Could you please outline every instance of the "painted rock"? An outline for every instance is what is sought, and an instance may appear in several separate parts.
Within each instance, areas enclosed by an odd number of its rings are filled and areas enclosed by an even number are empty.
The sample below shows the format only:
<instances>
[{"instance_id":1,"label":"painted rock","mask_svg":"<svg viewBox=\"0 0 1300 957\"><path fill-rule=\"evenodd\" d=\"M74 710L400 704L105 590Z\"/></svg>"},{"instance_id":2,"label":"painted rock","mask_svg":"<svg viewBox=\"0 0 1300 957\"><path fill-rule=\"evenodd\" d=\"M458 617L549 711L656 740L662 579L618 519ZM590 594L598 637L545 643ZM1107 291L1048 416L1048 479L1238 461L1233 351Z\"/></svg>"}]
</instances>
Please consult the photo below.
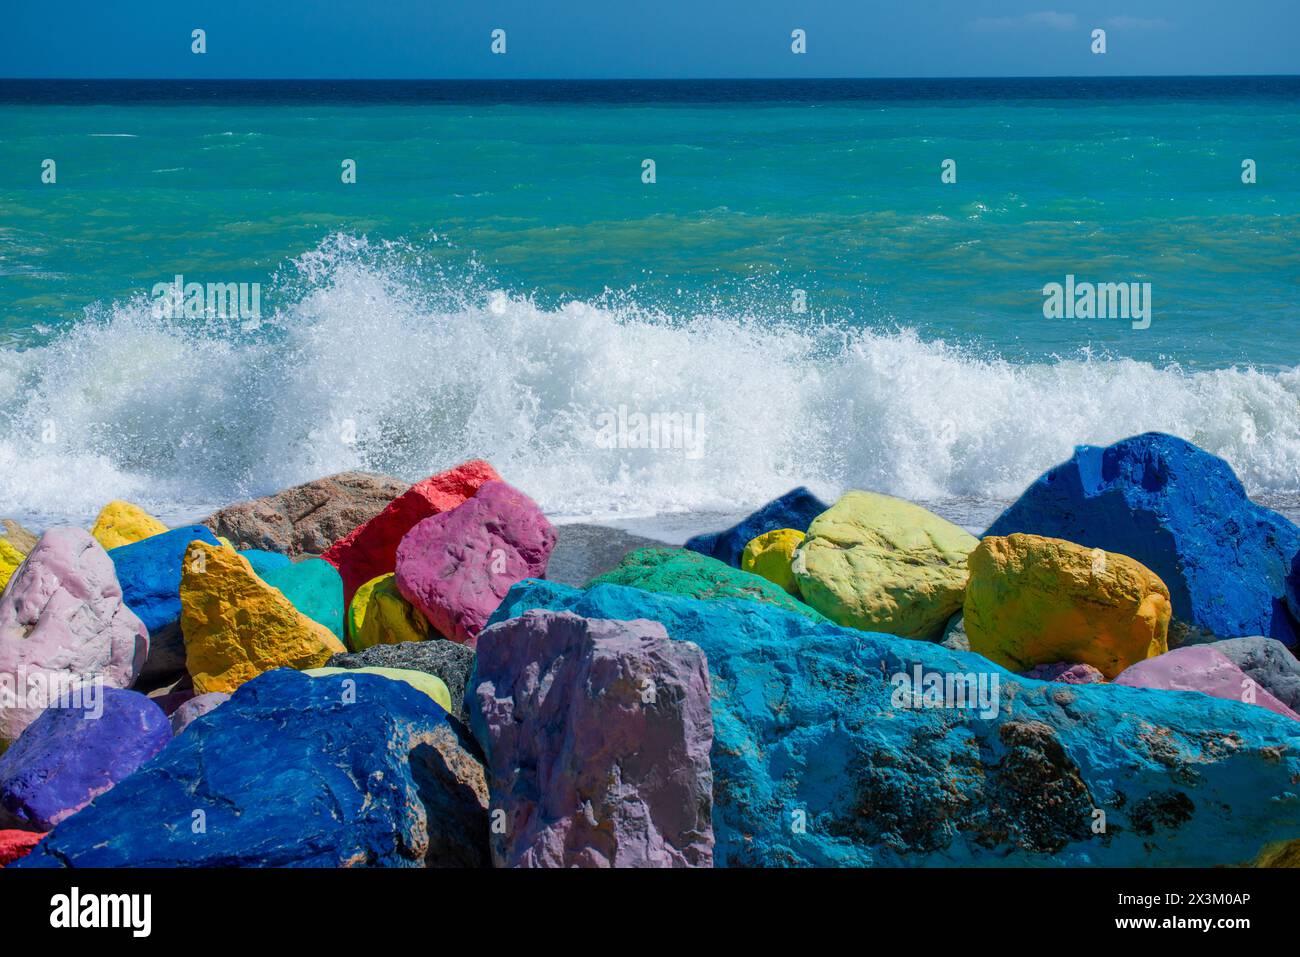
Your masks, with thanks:
<instances>
[{"instance_id":1,"label":"painted rock","mask_svg":"<svg viewBox=\"0 0 1300 957\"><path fill-rule=\"evenodd\" d=\"M0 597L0 675L16 676L18 701L0 700L0 741L13 741L56 695L79 682L100 679L107 687L128 688L137 678L148 654L149 640L145 626L124 602L112 561L102 547L83 529L57 526L46 531Z\"/></svg>"},{"instance_id":2,"label":"painted rock","mask_svg":"<svg viewBox=\"0 0 1300 957\"><path fill-rule=\"evenodd\" d=\"M6 541L17 550L24 555L30 552L38 540L38 536L13 519L3 518L0 522L0 538Z\"/></svg>"},{"instance_id":3,"label":"painted rock","mask_svg":"<svg viewBox=\"0 0 1300 957\"><path fill-rule=\"evenodd\" d=\"M11 826L46 832L130 775L165 746L172 736L169 721L157 704L138 692L105 687L80 707L58 706L45 709L0 759L0 816L7 816Z\"/></svg>"},{"instance_id":4,"label":"painted rock","mask_svg":"<svg viewBox=\"0 0 1300 957\"><path fill-rule=\"evenodd\" d=\"M1021 671L1040 664L1063 662L1090 664L1112 679L1131 664L1166 652L1170 611L1169 594L1163 582L1147 568L1129 557L1040 536L1017 534L983 539L969 558L970 579L965 598L963 622L972 650L1012 670Z\"/></svg>"},{"instance_id":5,"label":"painted rock","mask_svg":"<svg viewBox=\"0 0 1300 957\"><path fill-rule=\"evenodd\" d=\"M543 576L557 537L554 529L531 498L503 482L491 481L484 483L473 497L450 511L422 520L404 537L396 552L396 584L401 594L424 615L436 632L454 641L472 644L486 621L513 584L521 579Z\"/></svg>"},{"instance_id":6,"label":"painted rock","mask_svg":"<svg viewBox=\"0 0 1300 957\"><path fill-rule=\"evenodd\" d=\"M345 603L350 603L357 589L370 580L395 571L397 547L404 536L418 523L430 517L453 509L474 495L485 482L496 481L500 478L489 463L479 460L472 460L423 480L392 500L382 511L338 540L321 555L338 569L343 580Z\"/></svg>"},{"instance_id":7,"label":"painted rock","mask_svg":"<svg viewBox=\"0 0 1300 957\"><path fill-rule=\"evenodd\" d=\"M222 692L210 692L191 697L183 702L170 713L170 723L173 736L181 734L192 722L213 710L230 699L230 695Z\"/></svg>"},{"instance_id":8,"label":"painted rock","mask_svg":"<svg viewBox=\"0 0 1300 957\"><path fill-rule=\"evenodd\" d=\"M966 559L978 542L972 535L921 507L894 497L863 491L851 491L813 521L791 564L804 601L838 624L923 640L938 641L950 616L961 609L967 576Z\"/></svg>"},{"instance_id":9,"label":"painted rock","mask_svg":"<svg viewBox=\"0 0 1300 957\"><path fill-rule=\"evenodd\" d=\"M258 499L227 506L202 521L215 533L230 540L239 549L257 549L292 556L304 554L319 555L354 529L375 517L396 497L411 487L401 479L361 472L349 471L318 479Z\"/></svg>"},{"instance_id":10,"label":"painted rock","mask_svg":"<svg viewBox=\"0 0 1300 957\"><path fill-rule=\"evenodd\" d=\"M46 834L22 830L7 830L0 830L0 869L27 855L34 846L43 838Z\"/></svg>"},{"instance_id":11,"label":"painted rock","mask_svg":"<svg viewBox=\"0 0 1300 957\"><path fill-rule=\"evenodd\" d=\"M487 795L481 766L462 746L443 709L406 683L363 673L352 677L357 693L348 698L341 676L316 678L281 668L246 683L223 705L192 724L148 764L53 830L17 867L338 866L474 866L488 863Z\"/></svg>"},{"instance_id":12,"label":"painted rock","mask_svg":"<svg viewBox=\"0 0 1300 957\"><path fill-rule=\"evenodd\" d=\"M293 560L286 554L259 549L244 549L238 551L249 563L253 570L259 577L263 577L265 573L277 569L292 566Z\"/></svg>"},{"instance_id":13,"label":"painted rock","mask_svg":"<svg viewBox=\"0 0 1300 957\"><path fill-rule=\"evenodd\" d=\"M473 730L486 755L492 811L502 810L504 827L492 830L493 860L499 866L550 867L707 867L712 865L712 776L709 755L713 737L708 670L702 651L691 643L671 641L661 625L646 621L589 620L570 614L537 611L497 624L480 635L476 668L467 703Z\"/></svg>"},{"instance_id":14,"label":"painted rock","mask_svg":"<svg viewBox=\"0 0 1300 957\"><path fill-rule=\"evenodd\" d=\"M1038 665L1020 673L1023 677L1043 681L1053 681L1068 684L1088 684L1105 682L1105 676L1096 668L1087 664L1074 664L1067 662L1057 662Z\"/></svg>"},{"instance_id":15,"label":"painted rock","mask_svg":"<svg viewBox=\"0 0 1300 957\"><path fill-rule=\"evenodd\" d=\"M831 507L801 486L768 503L732 527L720 532L697 535L686 542L684 547L721 561L734 567L739 567L743 552L748 542L765 533L783 528L806 532L813 519Z\"/></svg>"},{"instance_id":16,"label":"painted rock","mask_svg":"<svg viewBox=\"0 0 1300 957\"><path fill-rule=\"evenodd\" d=\"M1300 663L1292 652L1276 640L1260 636L1249 636L1214 642L1209 646L1229 659L1249 677L1292 710L1300 714Z\"/></svg>"},{"instance_id":17,"label":"painted rock","mask_svg":"<svg viewBox=\"0 0 1300 957\"><path fill-rule=\"evenodd\" d=\"M765 578L733 567L694 551L664 547L649 547L630 552L616 568L593 579L587 586L606 583L640 588L645 590L709 600L740 598L759 601L801 614L818 621L826 620L820 614Z\"/></svg>"},{"instance_id":18,"label":"painted rock","mask_svg":"<svg viewBox=\"0 0 1300 957\"><path fill-rule=\"evenodd\" d=\"M264 671L282 667L303 669L322 666L332 654L346 650L329 629L299 612L281 592L261 581L244 558L227 548L195 541L186 556L180 588L182 611L181 622L188 668L196 693L229 692Z\"/></svg>"},{"instance_id":19,"label":"painted rock","mask_svg":"<svg viewBox=\"0 0 1300 957\"><path fill-rule=\"evenodd\" d=\"M334 655L327 663L327 667L352 669L369 668L387 668L419 671L439 678L447 688L451 699L451 713L463 723L468 720L464 707L465 690L474 667L475 653L471 648L459 643L436 637L429 640L375 645L358 652Z\"/></svg>"},{"instance_id":20,"label":"painted rock","mask_svg":"<svg viewBox=\"0 0 1300 957\"><path fill-rule=\"evenodd\" d=\"M265 583L279 590L300 613L326 627L340 640L343 636L343 589L342 580L334 566L320 559L309 559L269 568L257 574Z\"/></svg>"},{"instance_id":21,"label":"painted rock","mask_svg":"<svg viewBox=\"0 0 1300 957\"><path fill-rule=\"evenodd\" d=\"M347 645L356 652L375 645L425 641L429 636L428 621L398 591L394 574L390 573L371 580L358 589L348 609L347 627Z\"/></svg>"},{"instance_id":22,"label":"painted rock","mask_svg":"<svg viewBox=\"0 0 1300 957\"><path fill-rule=\"evenodd\" d=\"M1126 687L1155 689L1167 691L1196 691L1216 698L1256 705L1297 720L1299 716L1212 646L1199 645L1180 648L1136 664L1126 669L1115 678L1115 683Z\"/></svg>"},{"instance_id":23,"label":"painted rock","mask_svg":"<svg viewBox=\"0 0 1300 957\"><path fill-rule=\"evenodd\" d=\"M136 542L157 534L167 531L167 526L135 504L121 500L113 500L102 508L91 531L92 536L107 550Z\"/></svg>"},{"instance_id":24,"label":"painted rock","mask_svg":"<svg viewBox=\"0 0 1300 957\"><path fill-rule=\"evenodd\" d=\"M392 680L402 681L427 695L449 713L453 710L449 691L444 683L436 676L417 670L376 667L365 667L353 669L333 667L321 667L304 672L314 677L323 677L335 675L372 674Z\"/></svg>"},{"instance_id":25,"label":"painted rock","mask_svg":"<svg viewBox=\"0 0 1300 957\"><path fill-rule=\"evenodd\" d=\"M534 607L620 621L658 620L675 640L695 642L706 653L713 693L714 855L715 866L877 865L882 866L1207 866L1250 862L1264 846L1300 835L1300 729L1293 720L1260 708L1201 695L1161 693L1109 684L1064 685L1023 679L973 654L812 621L766 604L740 600L702 601L604 584L585 591L532 580L516 586L493 618L504 621ZM1105 830L1094 834L1095 810L1104 813Z\"/></svg>"},{"instance_id":26,"label":"painted rock","mask_svg":"<svg viewBox=\"0 0 1300 957\"><path fill-rule=\"evenodd\" d=\"M25 559L26 554L17 548L6 539L0 537L0 590L5 587L13 574Z\"/></svg>"},{"instance_id":27,"label":"painted rock","mask_svg":"<svg viewBox=\"0 0 1300 957\"><path fill-rule=\"evenodd\" d=\"M745 547L740 564L742 570L756 574L777 585L793 596L799 597L798 583L791 568L794 552L806 537L804 533L793 529L778 529L763 534L750 541Z\"/></svg>"},{"instance_id":28,"label":"painted rock","mask_svg":"<svg viewBox=\"0 0 1300 957\"><path fill-rule=\"evenodd\" d=\"M1228 463L1183 440L1160 433L1146 433L1105 447L1079 446L1070 460L1045 473L989 527L987 535L1004 536L1018 531L1059 538L1129 556L1152 570L1169 588L1176 623L1226 638L1262 634L1294 645L1297 633L1296 610L1287 610L1287 577L1300 547L1300 529L1275 512L1252 503Z\"/></svg>"}]
</instances>

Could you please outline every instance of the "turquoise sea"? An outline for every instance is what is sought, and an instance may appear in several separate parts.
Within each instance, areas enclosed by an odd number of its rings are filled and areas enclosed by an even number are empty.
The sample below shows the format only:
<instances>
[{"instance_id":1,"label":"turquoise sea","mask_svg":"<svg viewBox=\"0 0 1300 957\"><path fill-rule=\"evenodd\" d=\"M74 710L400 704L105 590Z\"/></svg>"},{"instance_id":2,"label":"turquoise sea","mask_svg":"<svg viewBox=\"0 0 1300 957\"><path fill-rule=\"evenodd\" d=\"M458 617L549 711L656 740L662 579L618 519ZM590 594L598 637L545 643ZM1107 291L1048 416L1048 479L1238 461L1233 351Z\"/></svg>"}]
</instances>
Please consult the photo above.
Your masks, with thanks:
<instances>
[{"instance_id":1,"label":"turquoise sea","mask_svg":"<svg viewBox=\"0 0 1300 957\"><path fill-rule=\"evenodd\" d=\"M415 478L470 456L485 456L555 516L696 530L698 513L735 513L804 482L825 495L860 486L932 503L973 528L1079 442L1103 443L1152 428L1179 434L1230 460L1254 496L1291 511L1300 490L1300 77L1068 80L392 83L0 81L0 508L36 524L92 517L107 498L128 497L172 520L344 468L363 468ZM1150 283L1151 321L1044 318L1043 287L1070 274L1080 281ZM156 316L151 291L179 275L187 282L260 283L261 321ZM700 449L612 447L593 439L602 416L623 410L691 416L704 430ZM1242 160L1255 160L1258 182L1242 183ZM341 182L343 160L356 160L356 183ZM42 160L56 161L56 183L42 183ZM956 161L956 183L940 181L945 159Z\"/></svg>"}]
</instances>

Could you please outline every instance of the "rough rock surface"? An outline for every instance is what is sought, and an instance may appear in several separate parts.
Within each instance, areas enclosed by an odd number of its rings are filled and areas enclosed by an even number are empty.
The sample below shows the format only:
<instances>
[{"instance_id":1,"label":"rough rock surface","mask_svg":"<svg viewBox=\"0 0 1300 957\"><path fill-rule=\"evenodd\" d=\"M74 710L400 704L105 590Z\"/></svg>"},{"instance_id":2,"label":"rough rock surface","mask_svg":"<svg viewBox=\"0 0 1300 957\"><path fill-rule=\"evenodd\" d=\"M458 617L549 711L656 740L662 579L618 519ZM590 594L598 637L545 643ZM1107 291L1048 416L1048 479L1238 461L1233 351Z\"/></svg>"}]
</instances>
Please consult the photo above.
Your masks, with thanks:
<instances>
[{"instance_id":1,"label":"rough rock surface","mask_svg":"<svg viewBox=\"0 0 1300 957\"><path fill-rule=\"evenodd\" d=\"M805 533L794 529L776 529L754 538L745 547L740 564L742 570L756 574L770 581L795 597L799 597L799 586L791 567L795 551L805 538Z\"/></svg>"},{"instance_id":2,"label":"rough rock surface","mask_svg":"<svg viewBox=\"0 0 1300 957\"><path fill-rule=\"evenodd\" d=\"M1053 681L1068 684L1089 684L1105 682L1105 676L1096 668L1087 664L1072 664L1068 662L1058 662L1047 664L1041 664L1021 673L1023 677L1043 681Z\"/></svg>"},{"instance_id":3,"label":"rough rock surface","mask_svg":"<svg viewBox=\"0 0 1300 957\"><path fill-rule=\"evenodd\" d=\"M490 464L480 460L472 460L422 480L388 503L377 515L352 530L325 550L321 557L335 566L343 579L345 605L350 603L357 589L372 579L395 571L396 553L402 538L418 523L430 517L453 509L474 495L484 483L501 479Z\"/></svg>"},{"instance_id":4,"label":"rough rock surface","mask_svg":"<svg viewBox=\"0 0 1300 957\"><path fill-rule=\"evenodd\" d=\"M107 550L129 544L166 531L167 526L135 504L121 500L112 500L101 510L91 531L92 536Z\"/></svg>"},{"instance_id":5,"label":"rough rock surface","mask_svg":"<svg viewBox=\"0 0 1300 957\"><path fill-rule=\"evenodd\" d=\"M192 722L213 710L230 699L230 694L222 692L209 692L188 698L170 713L170 721L173 736L181 734Z\"/></svg>"},{"instance_id":6,"label":"rough rock surface","mask_svg":"<svg viewBox=\"0 0 1300 957\"><path fill-rule=\"evenodd\" d=\"M1193 691L1227 700L1257 705L1299 721L1299 715L1272 695L1267 689L1248 676L1229 659L1210 644L1181 648L1136 664L1128 668L1115 678L1115 684L1136 688L1145 688L1169 691Z\"/></svg>"},{"instance_id":7,"label":"rough rock surface","mask_svg":"<svg viewBox=\"0 0 1300 957\"><path fill-rule=\"evenodd\" d=\"M823 624L757 602L707 602L605 585L582 591L536 580L517 585L494 617L502 620L539 607L595 618L659 620L674 639L695 641L706 653L712 683L715 736L713 750L715 865L1206 866L1249 862L1265 846L1300 834L1300 730L1294 721L1257 707L1200 695L1162 693L1107 684L1068 686L1020 678L971 653ZM992 717L945 694L961 678L992 691L992 676L999 678ZM939 706L928 706L900 685L920 670L946 689ZM1095 809L1105 813L1105 832L1094 833Z\"/></svg>"},{"instance_id":8,"label":"rough rock surface","mask_svg":"<svg viewBox=\"0 0 1300 957\"><path fill-rule=\"evenodd\" d=\"M351 650L358 651L379 644L393 644L424 641L429 637L428 620L402 596L396 585L395 575L391 573L367 582L357 590L348 608L346 642Z\"/></svg>"},{"instance_id":9,"label":"rough rock surface","mask_svg":"<svg viewBox=\"0 0 1300 957\"><path fill-rule=\"evenodd\" d=\"M707 664L698 646L671 640L660 624L644 621L596 621L564 613L532 612L494 626L480 636L476 670L467 703L472 727L487 757L492 811L504 810L504 827L492 831L493 858L497 866L706 867L712 864L712 778L709 755L713 737Z\"/></svg>"},{"instance_id":10,"label":"rough rock surface","mask_svg":"<svg viewBox=\"0 0 1300 957\"><path fill-rule=\"evenodd\" d=\"M1226 657L1251 678L1292 710L1300 713L1300 663L1292 652L1276 640L1260 636L1249 636L1214 642L1209 646Z\"/></svg>"},{"instance_id":11,"label":"rough rock surface","mask_svg":"<svg viewBox=\"0 0 1300 957\"><path fill-rule=\"evenodd\" d=\"M335 866L474 866L488 863L487 795L481 765L461 746L443 708L405 683L371 675L357 675L355 700L347 701L342 677L315 678L282 668L242 685L229 701L189 727L146 766L56 828L18 867Z\"/></svg>"},{"instance_id":12,"label":"rough rock surface","mask_svg":"<svg viewBox=\"0 0 1300 957\"><path fill-rule=\"evenodd\" d=\"M3 518L0 522L0 538L6 541L17 550L24 555L30 552L38 540L38 536L13 519Z\"/></svg>"},{"instance_id":13,"label":"rough rock surface","mask_svg":"<svg viewBox=\"0 0 1300 957\"><path fill-rule=\"evenodd\" d=\"M45 709L0 759L0 819L8 826L45 832L115 786L163 748L172 737L168 719L156 703L138 692L106 687L90 707L59 706Z\"/></svg>"},{"instance_id":14,"label":"rough rock surface","mask_svg":"<svg viewBox=\"0 0 1300 957\"><path fill-rule=\"evenodd\" d=\"M472 498L452 510L422 520L402 540L396 554L396 582L400 593L425 617L436 632L452 640L472 644L488 618L514 583L526 578L543 576L556 539L555 530L532 499L502 481L486 481Z\"/></svg>"},{"instance_id":15,"label":"rough rock surface","mask_svg":"<svg viewBox=\"0 0 1300 957\"><path fill-rule=\"evenodd\" d=\"M46 531L0 597L0 674L15 676L19 702L0 702L0 742L14 740L48 702L35 705L29 696L33 675L40 675L41 684L100 678L107 687L128 688L137 678L148 654L149 639L143 622L125 605L112 561L97 541L81 528L55 527Z\"/></svg>"},{"instance_id":16,"label":"rough rock surface","mask_svg":"<svg viewBox=\"0 0 1300 957\"><path fill-rule=\"evenodd\" d=\"M265 497L228 506L201 521L218 535L227 538L239 549L255 548L292 556L303 554L318 555L359 526L376 516L396 497L408 490L409 484L394 477L349 471L308 482Z\"/></svg>"},{"instance_id":17,"label":"rough rock surface","mask_svg":"<svg viewBox=\"0 0 1300 957\"><path fill-rule=\"evenodd\" d=\"M998 536L1019 532L1051 536L1129 556L1152 570L1170 590L1174 619L1224 638L1263 634L1294 645L1300 609L1287 609L1288 577L1300 548L1300 529L1277 513L1252 503L1228 463L1182 440L1162 433L1146 433L1105 447L1079 446L1071 459L1042 475L986 532Z\"/></svg>"},{"instance_id":18,"label":"rough rock surface","mask_svg":"<svg viewBox=\"0 0 1300 957\"><path fill-rule=\"evenodd\" d=\"M806 539L795 553L792 567L804 601L837 624L922 640L937 641L951 616L961 609L967 576L966 559L978 542L971 534L921 507L894 497L861 491L849 491L809 525Z\"/></svg>"},{"instance_id":19,"label":"rough rock surface","mask_svg":"<svg viewBox=\"0 0 1300 957\"><path fill-rule=\"evenodd\" d=\"M1036 665L1062 662L1090 664L1110 679L1134 663L1166 652L1170 612L1169 593L1163 582L1147 568L1129 557L1037 535L1016 534L985 537L969 557L969 577L962 620L972 650L1011 670L1022 671Z\"/></svg>"},{"instance_id":20,"label":"rough rock surface","mask_svg":"<svg viewBox=\"0 0 1300 957\"><path fill-rule=\"evenodd\" d=\"M744 549L748 542L767 532L784 528L806 531L813 519L830 507L804 486L793 489L765 505L730 528L720 532L697 535L687 541L684 547L721 561L733 567L739 567Z\"/></svg>"},{"instance_id":21,"label":"rough rock surface","mask_svg":"<svg viewBox=\"0 0 1300 957\"><path fill-rule=\"evenodd\" d=\"M337 638L342 639L344 631L343 618L344 605L342 580L334 566L320 559L307 559L281 566L268 568L257 574L265 583L279 590L301 614L326 627Z\"/></svg>"},{"instance_id":22,"label":"rough rock surface","mask_svg":"<svg viewBox=\"0 0 1300 957\"><path fill-rule=\"evenodd\" d=\"M22 563L26 557L25 553L17 548L6 539L0 537L0 589L4 588L13 574Z\"/></svg>"},{"instance_id":23,"label":"rough rock surface","mask_svg":"<svg viewBox=\"0 0 1300 957\"><path fill-rule=\"evenodd\" d=\"M302 669L322 666L331 655L345 650L341 642L324 626L300 613L285 596L256 577L246 559L227 547L194 542L186 555L180 589L183 610L181 621L188 669L196 693L231 692L258 674L279 667Z\"/></svg>"},{"instance_id":24,"label":"rough rock surface","mask_svg":"<svg viewBox=\"0 0 1300 957\"><path fill-rule=\"evenodd\" d=\"M326 667L349 668L390 668L419 671L438 677L446 686L451 697L453 716L464 722L468 720L464 705L465 690L474 667L475 655L473 649L459 643L439 638L434 638L424 641L372 646L360 652L337 654L329 659Z\"/></svg>"},{"instance_id":25,"label":"rough rock surface","mask_svg":"<svg viewBox=\"0 0 1300 957\"><path fill-rule=\"evenodd\" d=\"M364 674L372 674L392 680L402 681L428 696L450 714L451 710L450 694L444 682L436 676L417 670L380 667L364 667L352 669L325 666L304 672L313 677L324 677L337 675Z\"/></svg>"},{"instance_id":26,"label":"rough rock surface","mask_svg":"<svg viewBox=\"0 0 1300 957\"><path fill-rule=\"evenodd\" d=\"M46 834L15 829L13 830L0 830L0 869L25 856Z\"/></svg>"}]
</instances>

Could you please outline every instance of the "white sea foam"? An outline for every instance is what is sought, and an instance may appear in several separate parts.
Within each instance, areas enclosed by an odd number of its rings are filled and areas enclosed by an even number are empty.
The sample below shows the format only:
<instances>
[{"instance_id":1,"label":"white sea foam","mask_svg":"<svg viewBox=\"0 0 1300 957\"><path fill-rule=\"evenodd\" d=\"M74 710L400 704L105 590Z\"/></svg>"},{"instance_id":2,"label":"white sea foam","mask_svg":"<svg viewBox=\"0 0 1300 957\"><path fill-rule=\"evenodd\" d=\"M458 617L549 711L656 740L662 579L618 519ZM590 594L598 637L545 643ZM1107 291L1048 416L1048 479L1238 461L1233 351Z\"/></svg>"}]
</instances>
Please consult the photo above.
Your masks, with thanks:
<instances>
[{"instance_id":1,"label":"white sea foam","mask_svg":"<svg viewBox=\"0 0 1300 957\"><path fill-rule=\"evenodd\" d=\"M1104 443L1149 429L1176 433L1227 459L1252 491L1266 497L1300 488L1300 368L1274 374L1245 369L1193 372L1134 361L1085 359L1023 365L982 357L905 332L885 334L835 327L795 327L719 313L675 317L577 302L549 310L502 291L422 278L407 260L400 268L364 241L336 238L300 260L281 288L283 306L252 333L218 323L198 325L152 319L146 298L88 310L87 318L44 347L0 352L0 512L36 521L87 520L110 497L133 499L175 521L218 505L344 469L364 468L414 479L472 456L486 457L553 515L601 518L687 511L737 511L803 483L829 497L850 486L918 499L1008 499L1079 443ZM600 416L620 409L701 416L705 424L702 455L597 442Z\"/></svg>"}]
</instances>

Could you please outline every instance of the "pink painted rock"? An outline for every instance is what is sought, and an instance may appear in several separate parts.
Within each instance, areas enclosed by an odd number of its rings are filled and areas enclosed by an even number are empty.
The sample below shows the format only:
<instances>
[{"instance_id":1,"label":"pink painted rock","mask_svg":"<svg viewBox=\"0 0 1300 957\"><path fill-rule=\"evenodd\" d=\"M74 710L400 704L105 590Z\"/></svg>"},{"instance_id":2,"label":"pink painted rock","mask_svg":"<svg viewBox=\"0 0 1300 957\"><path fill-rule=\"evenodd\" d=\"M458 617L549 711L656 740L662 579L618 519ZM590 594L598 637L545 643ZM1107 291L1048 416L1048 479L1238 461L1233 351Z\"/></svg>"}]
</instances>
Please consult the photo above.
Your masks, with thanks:
<instances>
[{"instance_id":1,"label":"pink painted rock","mask_svg":"<svg viewBox=\"0 0 1300 957\"><path fill-rule=\"evenodd\" d=\"M554 529L531 498L503 482L494 481L483 484L476 495L455 509L421 521L402 540L396 555L396 582L399 592L446 638L473 646L475 639L512 585L523 579L543 577L557 536Z\"/></svg>"},{"instance_id":2,"label":"pink painted rock","mask_svg":"<svg viewBox=\"0 0 1300 957\"><path fill-rule=\"evenodd\" d=\"M396 552L403 537L420 521L455 508L474 495L485 482L498 481L500 477L488 462L480 460L472 460L420 481L393 499L379 513L331 545L321 556L338 570L344 585L344 608L350 605L353 595L367 581L394 572Z\"/></svg>"},{"instance_id":3,"label":"pink painted rock","mask_svg":"<svg viewBox=\"0 0 1300 957\"><path fill-rule=\"evenodd\" d=\"M20 858L26 856L46 834L27 830L9 829L2 829L0 833L0 869Z\"/></svg>"},{"instance_id":4,"label":"pink painted rock","mask_svg":"<svg viewBox=\"0 0 1300 957\"><path fill-rule=\"evenodd\" d=\"M224 692L211 692L195 696L184 702L174 711L170 715L171 730L173 736L179 735L196 719L208 713L230 699L231 695Z\"/></svg>"},{"instance_id":5,"label":"pink painted rock","mask_svg":"<svg viewBox=\"0 0 1300 957\"><path fill-rule=\"evenodd\" d=\"M713 858L710 677L704 652L693 642L672 640L659 622L587 619L568 612L534 610L486 629L479 638L475 676L466 697L471 727L487 758L491 820L504 810L503 827L491 829L492 855L496 866L543 867L711 867Z\"/></svg>"},{"instance_id":6,"label":"pink painted rock","mask_svg":"<svg viewBox=\"0 0 1300 957\"><path fill-rule=\"evenodd\" d=\"M1105 679L1101 671L1092 665L1080 663L1057 662L1049 664L1041 664L1021 673L1024 677L1044 681L1052 681L1069 684L1080 684L1103 683Z\"/></svg>"},{"instance_id":7,"label":"pink painted rock","mask_svg":"<svg viewBox=\"0 0 1300 957\"><path fill-rule=\"evenodd\" d=\"M12 742L61 693L69 692L75 683L100 679L108 687L129 688L139 674L149 650L149 636L143 623L123 601L113 562L101 545L82 528L54 527L45 532L0 597L0 674L13 684L10 689L0 688L0 741Z\"/></svg>"},{"instance_id":8,"label":"pink painted rock","mask_svg":"<svg viewBox=\"0 0 1300 957\"><path fill-rule=\"evenodd\" d=\"M1222 653L1207 644L1182 647L1132 665L1114 678L1114 683L1130 687L1169 690L1196 691L1218 698L1252 703L1299 721L1300 716L1258 684Z\"/></svg>"}]
</instances>

